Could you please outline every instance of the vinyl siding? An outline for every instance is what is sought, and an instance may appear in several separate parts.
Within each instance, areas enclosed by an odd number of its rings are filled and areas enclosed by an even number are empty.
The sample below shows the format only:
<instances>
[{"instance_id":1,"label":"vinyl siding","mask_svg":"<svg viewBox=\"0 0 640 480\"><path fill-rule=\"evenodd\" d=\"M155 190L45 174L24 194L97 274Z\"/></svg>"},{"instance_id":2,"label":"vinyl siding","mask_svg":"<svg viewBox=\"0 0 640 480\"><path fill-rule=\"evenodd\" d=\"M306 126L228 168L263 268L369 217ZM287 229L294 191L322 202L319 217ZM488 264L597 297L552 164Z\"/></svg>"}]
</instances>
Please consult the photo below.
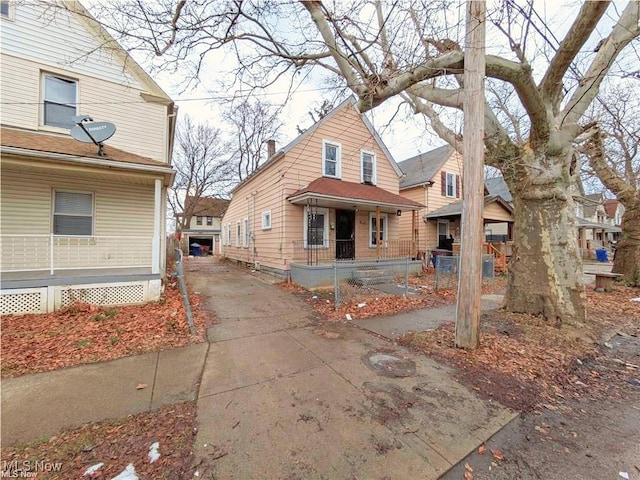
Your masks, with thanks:
<instances>
[{"instance_id":1,"label":"vinyl siding","mask_svg":"<svg viewBox=\"0 0 640 480\"><path fill-rule=\"evenodd\" d=\"M513 216L500 205L494 202L484 206L483 214L484 220L501 220L506 222L513 221Z\"/></svg>"},{"instance_id":2,"label":"vinyl siding","mask_svg":"<svg viewBox=\"0 0 640 480\"><path fill-rule=\"evenodd\" d=\"M434 187L417 186L409 188L401 191L401 195L407 198L427 206L419 210L418 215L418 233L419 237L418 250L427 250L429 247L427 241L427 225L424 221L424 217L428 211L428 207L427 203L428 197L428 190ZM406 212L398 219L399 237L402 240L412 240L412 218L410 212Z\"/></svg>"},{"instance_id":3,"label":"vinyl siding","mask_svg":"<svg viewBox=\"0 0 640 480\"><path fill-rule=\"evenodd\" d=\"M194 216L191 218L189 228L192 230L206 231L205 230L217 231L221 230L221 219L218 217L213 217L212 221L212 225L207 225L206 219L206 215L202 217L202 225L197 225L197 216Z\"/></svg>"},{"instance_id":4,"label":"vinyl siding","mask_svg":"<svg viewBox=\"0 0 640 480\"><path fill-rule=\"evenodd\" d=\"M5 103L0 113L0 120L3 125L33 130L62 132L68 134L68 131L40 126L41 108L41 75L43 71L78 79L78 114L86 114L97 120L112 121L116 126L117 130L114 136L105 142L107 150L109 145L160 161L166 161L166 133L167 126L166 107L160 104L146 103L140 96L141 90L77 73L76 71L50 67L44 64L3 54L1 58L2 65L0 80L2 84L2 99ZM5 102L18 102L13 104Z\"/></svg>"},{"instance_id":5,"label":"vinyl siding","mask_svg":"<svg viewBox=\"0 0 640 480\"><path fill-rule=\"evenodd\" d=\"M122 62L115 58L108 50L99 48L103 42L102 37L96 37L96 32L83 20L71 13L57 7L52 3L14 2L15 17L13 21L3 20L0 35L3 53L26 59L49 67L60 68L112 82L130 86L137 89L141 88L141 82L124 69Z\"/></svg>"},{"instance_id":6,"label":"vinyl siding","mask_svg":"<svg viewBox=\"0 0 640 480\"><path fill-rule=\"evenodd\" d=\"M287 197L322 175L322 140L341 144L342 180L357 183L361 182L360 159L362 149L376 154L377 186L395 194L399 194L399 182L396 172L352 105L348 104L296 145L282 157L266 167L236 190L222 222L232 228L231 245L223 245L223 253L229 258L250 262L258 261L265 265L287 271L294 251L293 242L303 240L304 230L303 217L304 207L290 204ZM368 247L368 226L360 224L359 219L369 212L358 212L356 223L356 256L371 254ZM236 247L235 236L236 222L248 217L251 232L255 235L248 248ZM262 212L271 210L272 226L271 230L262 230ZM389 239L397 238L397 221L389 215L390 223ZM335 222L335 211L330 209L329 222ZM329 229L330 239L335 239L335 231Z\"/></svg>"},{"instance_id":7,"label":"vinyl siding","mask_svg":"<svg viewBox=\"0 0 640 480\"><path fill-rule=\"evenodd\" d=\"M93 181L89 179L76 178L70 173L64 176L17 172L12 170L3 170L1 181L1 198L2 208L1 229L3 235L35 234L40 235L50 235L52 226L52 193L54 189L74 191L89 192L94 193L94 236L147 236L151 238L153 234L154 190L152 185L128 185L121 182Z\"/></svg>"},{"instance_id":8,"label":"vinyl siding","mask_svg":"<svg viewBox=\"0 0 640 480\"><path fill-rule=\"evenodd\" d=\"M462 199L462 192L460 191L459 198L446 197L442 195L442 185L441 172L443 171L459 175L460 180L459 184L462 188L462 157L455 151L448 160L444 164L440 171L436 173L432 179L434 183L433 186L428 188L427 191L428 199L427 197L428 212L432 212L444 206Z\"/></svg>"}]
</instances>

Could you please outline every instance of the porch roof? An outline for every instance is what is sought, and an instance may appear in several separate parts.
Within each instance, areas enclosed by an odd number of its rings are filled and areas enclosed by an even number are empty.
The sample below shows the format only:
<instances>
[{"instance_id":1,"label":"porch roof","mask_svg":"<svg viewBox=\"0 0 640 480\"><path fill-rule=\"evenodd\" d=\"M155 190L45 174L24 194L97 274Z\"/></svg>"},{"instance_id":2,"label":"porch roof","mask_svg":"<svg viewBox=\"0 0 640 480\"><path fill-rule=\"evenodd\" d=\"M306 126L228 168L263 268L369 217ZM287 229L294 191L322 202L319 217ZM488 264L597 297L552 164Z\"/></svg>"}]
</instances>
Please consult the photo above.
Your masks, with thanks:
<instances>
[{"instance_id":1,"label":"porch roof","mask_svg":"<svg viewBox=\"0 0 640 480\"><path fill-rule=\"evenodd\" d=\"M463 201L461 200L446 205L436 210L425 215L424 217L428 219L448 217L456 217L462 214ZM510 204L505 201L501 196L491 195L484 196L484 204L485 206L495 202L502 206L505 210L511 214L513 214L513 209ZM489 218L485 218L485 220L492 220Z\"/></svg>"},{"instance_id":2,"label":"porch roof","mask_svg":"<svg viewBox=\"0 0 640 480\"><path fill-rule=\"evenodd\" d=\"M622 231L620 227L608 224L601 223L595 222L591 222L582 218L577 217L578 228L602 229L602 230L610 232L616 232L620 233Z\"/></svg>"},{"instance_id":3,"label":"porch roof","mask_svg":"<svg viewBox=\"0 0 640 480\"><path fill-rule=\"evenodd\" d=\"M320 177L312 182L306 187L295 192L287 197L292 204L303 204L310 199L318 200L318 206L341 207L347 205L351 207L379 207L383 210L393 211L398 210L416 210L424 207L424 205L388 191L373 185L362 184L324 177Z\"/></svg>"}]
</instances>

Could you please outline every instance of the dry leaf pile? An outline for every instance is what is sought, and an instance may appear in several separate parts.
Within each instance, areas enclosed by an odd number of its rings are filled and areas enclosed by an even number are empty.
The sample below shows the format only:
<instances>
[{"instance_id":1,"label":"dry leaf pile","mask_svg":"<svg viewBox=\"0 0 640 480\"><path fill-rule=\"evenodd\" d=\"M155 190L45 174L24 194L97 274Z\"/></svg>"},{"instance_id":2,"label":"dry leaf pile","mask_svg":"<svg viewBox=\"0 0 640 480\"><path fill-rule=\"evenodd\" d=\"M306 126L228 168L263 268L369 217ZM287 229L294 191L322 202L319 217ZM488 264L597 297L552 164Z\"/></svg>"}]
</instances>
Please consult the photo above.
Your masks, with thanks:
<instances>
[{"instance_id":1,"label":"dry leaf pile","mask_svg":"<svg viewBox=\"0 0 640 480\"><path fill-rule=\"evenodd\" d=\"M53 370L65 367L102 361L163 349L174 348L203 341L206 328L213 320L209 314L200 309L200 300L197 295L190 295L197 335L191 335L189 329L179 289L174 285L168 285L160 301L144 305L113 307L98 307L87 304L77 303L54 313L3 316L1 320L1 352L2 366L1 373L3 378Z\"/></svg>"},{"instance_id":2,"label":"dry leaf pile","mask_svg":"<svg viewBox=\"0 0 640 480\"><path fill-rule=\"evenodd\" d=\"M46 462L50 465L60 463L60 470L56 472L39 471L38 475L30 478L64 479L99 478L109 479L119 474L131 463L140 478L175 480L192 478L193 444L195 439L196 407L194 403L184 403L161 408L152 412L137 414L115 421L107 421L86 425L76 429L63 432L47 440L32 443L22 446L2 449L2 462L18 461L18 465L35 465L35 462ZM153 442L159 442L160 458L151 464L148 459L149 447ZM87 468L98 463L104 463L103 467L91 476L83 476ZM24 473L36 473L32 470Z\"/></svg>"}]
</instances>

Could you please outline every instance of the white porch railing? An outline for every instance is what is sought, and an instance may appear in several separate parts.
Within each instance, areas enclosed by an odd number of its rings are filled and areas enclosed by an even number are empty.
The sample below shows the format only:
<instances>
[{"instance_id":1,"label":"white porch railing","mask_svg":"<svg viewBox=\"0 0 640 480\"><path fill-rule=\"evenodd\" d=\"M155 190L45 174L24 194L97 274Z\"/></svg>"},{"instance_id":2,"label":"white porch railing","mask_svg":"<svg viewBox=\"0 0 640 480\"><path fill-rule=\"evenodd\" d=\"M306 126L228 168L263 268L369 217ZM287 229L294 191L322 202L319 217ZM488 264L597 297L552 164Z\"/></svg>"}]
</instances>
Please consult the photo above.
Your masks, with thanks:
<instances>
[{"instance_id":1,"label":"white porch railing","mask_svg":"<svg viewBox=\"0 0 640 480\"><path fill-rule=\"evenodd\" d=\"M56 270L71 269L133 267L151 267L152 259L152 237L132 236L95 236L89 237L46 235L0 235L0 271L6 272L49 270L52 275Z\"/></svg>"}]
</instances>

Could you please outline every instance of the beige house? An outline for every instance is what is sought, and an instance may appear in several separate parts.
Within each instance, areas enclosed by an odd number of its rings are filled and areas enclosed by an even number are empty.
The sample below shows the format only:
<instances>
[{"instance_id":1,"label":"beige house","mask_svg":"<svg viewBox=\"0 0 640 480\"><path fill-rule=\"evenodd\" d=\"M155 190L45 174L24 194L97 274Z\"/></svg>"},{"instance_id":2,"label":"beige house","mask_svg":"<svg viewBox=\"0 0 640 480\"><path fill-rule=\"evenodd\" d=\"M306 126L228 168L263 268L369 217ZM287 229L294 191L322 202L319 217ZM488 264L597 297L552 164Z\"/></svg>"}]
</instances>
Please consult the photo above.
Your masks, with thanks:
<instances>
[{"instance_id":1,"label":"beige house","mask_svg":"<svg viewBox=\"0 0 640 480\"><path fill-rule=\"evenodd\" d=\"M189 223L188 228L184 228L179 232L180 240L180 245L184 252L190 255L221 254L221 232L222 218L229 204L229 200L210 197L203 197L199 198L188 196L185 200L185 210L192 213Z\"/></svg>"},{"instance_id":2,"label":"beige house","mask_svg":"<svg viewBox=\"0 0 640 480\"><path fill-rule=\"evenodd\" d=\"M1 282L0 309L2 313L42 312L56 309L78 301L107 305L137 303L158 299L165 270L165 247L166 189L172 182L174 173L170 165L176 110L172 101L160 88L90 16L77 1L63 2L67 9L43 3L10 2L1 17L1 89L3 104L1 115ZM69 135L76 115L88 115L95 120L114 122L117 133L104 142L104 155L99 155L97 145L77 141Z\"/></svg>"},{"instance_id":3,"label":"beige house","mask_svg":"<svg viewBox=\"0 0 640 480\"><path fill-rule=\"evenodd\" d=\"M272 142L268 160L255 172L234 189L232 199L222 221L224 256L285 277L291 274L293 281L306 285L313 274L306 267L317 267L337 259L387 259L412 256L416 249L411 236L400 241L400 218L412 218L422 204L399 195L399 179L401 172L384 144L364 115L358 113L353 99L348 99L293 141L277 152Z\"/></svg>"},{"instance_id":4,"label":"beige house","mask_svg":"<svg viewBox=\"0 0 640 480\"><path fill-rule=\"evenodd\" d=\"M397 164L405 174L400 183L400 192L403 196L425 205L419 212L418 233L419 250L427 255L437 249L451 250L456 248L460 239L460 222L462 211L462 156L451 147L447 145L413 157ZM483 214L486 239L490 241L497 237L504 241L511 240L511 227L513 223L513 209L500 193L492 194L487 183ZM413 225L409 218L400 218L401 238L411 238Z\"/></svg>"},{"instance_id":5,"label":"beige house","mask_svg":"<svg viewBox=\"0 0 640 480\"><path fill-rule=\"evenodd\" d=\"M609 217L606 206L606 201L604 197L601 193L578 196L574 197L576 208L576 216L578 230L577 235L578 241L583 257L588 258L596 257L596 250L601 249L610 249L610 242L613 237L621 232L621 227L615 224L615 210L614 213L614 218ZM608 258L612 258L612 252L609 251Z\"/></svg>"}]
</instances>

